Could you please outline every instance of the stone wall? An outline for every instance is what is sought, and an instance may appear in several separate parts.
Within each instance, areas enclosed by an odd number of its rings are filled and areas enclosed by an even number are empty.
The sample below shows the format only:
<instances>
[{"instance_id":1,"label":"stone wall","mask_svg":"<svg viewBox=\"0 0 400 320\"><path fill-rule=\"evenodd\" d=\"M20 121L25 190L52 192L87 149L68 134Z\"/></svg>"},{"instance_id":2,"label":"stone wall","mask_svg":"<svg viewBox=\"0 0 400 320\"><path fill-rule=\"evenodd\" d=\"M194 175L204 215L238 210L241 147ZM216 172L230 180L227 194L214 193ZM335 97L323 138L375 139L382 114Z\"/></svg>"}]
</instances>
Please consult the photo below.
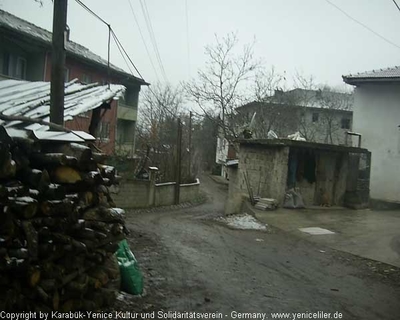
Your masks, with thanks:
<instances>
[{"instance_id":1,"label":"stone wall","mask_svg":"<svg viewBox=\"0 0 400 320\"><path fill-rule=\"evenodd\" d=\"M166 206L174 204L175 200L175 190L176 182L167 182L169 183L156 184L155 187L155 201L154 205L157 206Z\"/></svg>"},{"instance_id":2,"label":"stone wall","mask_svg":"<svg viewBox=\"0 0 400 320\"><path fill-rule=\"evenodd\" d=\"M198 180L197 178L195 183L187 184L181 184L180 187L180 201L181 203L190 202L198 198L199 197L200 183L199 178Z\"/></svg>"},{"instance_id":3,"label":"stone wall","mask_svg":"<svg viewBox=\"0 0 400 320\"><path fill-rule=\"evenodd\" d=\"M253 195L258 195L262 197L275 198L281 203L283 202L286 188L288 165L289 147L283 146L279 146L271 148L265 148L255 145L250 145L240 144L239 161L239 168L237 180L238 182L240 192L247 193L247 187L244 174L248 174L249 183L253 191Z\"/></svg>"},{"instance_id":4,"label":"stone wall","mask_svg":"<svg viewBox=\"0 0 400 320\"><path fill-rule=\"evenodd\" d=\"M143 208L149 206L150 181L146 180L124 179L117 188L111 189L113 199L117 206L124 208Z\"/></svg>"},{"instance_id":5,"label":"stone wall","mask_svg":"<svg viewBox=\"0 0 400 320\"><path fill-rule=\"evenodd\" d=\"M111 190L114 201L118 207L125 208L143 208L157 206L166 206L175 204L175 187L176 183L172 182L157 184L150 180L124 179L118 187ZM197 179L196 183L188 184L180 184L180 203L195 201L199 196L200 181Z\"/></svg>"}]
</instances>

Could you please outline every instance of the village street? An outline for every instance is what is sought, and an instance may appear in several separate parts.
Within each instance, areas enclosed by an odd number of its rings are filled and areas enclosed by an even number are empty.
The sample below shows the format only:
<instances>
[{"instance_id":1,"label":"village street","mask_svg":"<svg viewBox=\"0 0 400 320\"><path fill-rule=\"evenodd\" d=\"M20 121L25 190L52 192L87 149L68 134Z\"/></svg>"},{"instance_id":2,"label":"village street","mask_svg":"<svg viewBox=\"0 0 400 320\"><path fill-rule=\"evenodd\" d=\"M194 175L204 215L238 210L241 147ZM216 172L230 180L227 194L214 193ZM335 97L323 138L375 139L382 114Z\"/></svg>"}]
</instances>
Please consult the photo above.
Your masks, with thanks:
<instances>
[{"instance_id":1,"label":"village street","mask_svg":"<svg viewBox=\"0 0 400 320\"><path fill-rule=\"evenodd\" d=\"M146 295L142 298L133 298L128 295L118 301L114 310L138 311L177 311L222 312L227 320L236 317L230 312L264 312L268 318L273 318L272 313L286 312L290 313L315 312L319 311L331 313L331 318L337 312L343 314L342 319L399 319L400 311L400 285L399 272L386 273L385 269L392 267L374 262L312 243L275 228L269 228L265 231L247 230L234 230L213 219L223 216L223 206L227 191L225 186L217 184L208 177L202 177L201 185L208 198L207 202L196 207L148 211L134 211L127 214L127 225L131 232L129 239L130 245L140 263L145 279Z\"/></svg>"}]
</instances>

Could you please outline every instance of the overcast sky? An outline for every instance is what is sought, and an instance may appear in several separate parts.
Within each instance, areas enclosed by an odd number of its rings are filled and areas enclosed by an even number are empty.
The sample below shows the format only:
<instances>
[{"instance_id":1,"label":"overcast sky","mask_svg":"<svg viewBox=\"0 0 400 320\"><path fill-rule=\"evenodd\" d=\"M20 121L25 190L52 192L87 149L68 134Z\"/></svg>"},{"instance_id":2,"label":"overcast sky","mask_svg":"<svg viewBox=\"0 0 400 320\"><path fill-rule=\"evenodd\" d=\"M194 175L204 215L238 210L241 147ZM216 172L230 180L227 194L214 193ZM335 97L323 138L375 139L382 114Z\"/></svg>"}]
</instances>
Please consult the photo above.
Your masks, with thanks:
<instances>
[{"instance_id":1,"label":"overcast sky","mask_svg":"<svg viewBox=\"0 0 400 320\"><path fill-rule=\"evenodd\" d=\"M346 74L400 65L400 48L388 43L353 21L325 0L145 0L153 28L160 56L168 79L174 85L195 75L197 70L203 66L205 61L204 46L214 42L214 33L222 36L230 32L237 32L241 45L250 42L255 38L255 55L263 59L267 67L274 65L277 70L290 76L296 72L314 76L318 82L335 86L342 84L341 75ZM154 83L157 79L131 11L128 0L81 0L89 7L109 22L146 81ZM329 0L353 17L400 47L400 13L391 0ZM107 27L90 15L73 0L69 0L68 11L68 24L71 30L71 40L79 43L105 58L107 57ZM33 0L0 0L0 8L51 31L52 27L52 0L43 0L43 8ZM130 0L137 18L159 78L162 79L160 69L150 39L139 0ZM127 70L126 65L114 45L111 54L111 62Z\"/></svg>"}]
</instances>

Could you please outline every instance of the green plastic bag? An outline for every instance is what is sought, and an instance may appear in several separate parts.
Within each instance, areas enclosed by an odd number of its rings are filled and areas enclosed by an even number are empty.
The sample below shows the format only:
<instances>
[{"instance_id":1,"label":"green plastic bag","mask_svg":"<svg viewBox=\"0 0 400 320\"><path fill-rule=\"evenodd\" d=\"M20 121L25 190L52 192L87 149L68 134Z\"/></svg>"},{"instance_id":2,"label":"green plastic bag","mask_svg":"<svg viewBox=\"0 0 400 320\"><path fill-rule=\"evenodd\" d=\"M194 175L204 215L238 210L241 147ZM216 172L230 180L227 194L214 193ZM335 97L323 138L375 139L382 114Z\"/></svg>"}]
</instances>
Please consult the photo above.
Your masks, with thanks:
<instances>
[{"instance_id":1,"label":"green plastic bag","mask_svg":"<svg viewBox=\"0 0 400 320\"><path fill-rule=\"evenodd\" d=\"M123 240L119 243L119 247L116 253L115 253L117 257L121 275L121 290L134 295L142 294L143 290L143 277L138 265L138 263L134 255L130 249L128 244L126 240Z\"/></svg>"}]
</instances>

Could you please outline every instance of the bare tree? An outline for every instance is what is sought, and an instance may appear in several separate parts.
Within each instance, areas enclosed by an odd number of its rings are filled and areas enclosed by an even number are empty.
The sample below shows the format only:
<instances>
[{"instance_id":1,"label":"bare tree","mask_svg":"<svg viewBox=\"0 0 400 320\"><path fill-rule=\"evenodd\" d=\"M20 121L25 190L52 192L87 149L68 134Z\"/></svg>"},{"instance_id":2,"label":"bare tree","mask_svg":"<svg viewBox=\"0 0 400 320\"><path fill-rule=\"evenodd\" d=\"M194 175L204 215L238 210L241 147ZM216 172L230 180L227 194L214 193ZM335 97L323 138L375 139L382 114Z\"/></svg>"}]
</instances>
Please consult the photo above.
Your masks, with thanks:
<instances>
[{"instance_id":1,"label":"bare tree","mask_svg":"<svg viewBox=\"0 0 400 320\"><path fill-rule=\"evenodd\" d=\"M206 67L202 70L198 71L197 78L184 84L185 91L190 99L197 104L209 119L218 119L218 125L222 130L224 138L229 141L238 136L237 127L233 122L236 107L240 106L244 100L244 85L255 73L260 64L253 56L253 43L245 45L242 51L239 55L235 55L235 50L238 44L237 34L231 33L221 39L216 35L216 44L205 46L205 53L207 57Z\"/></svg>"},{"instance_id":2,"label":"bare tree","mask_svg":"<svg viewBox=\"0 0 400 320\"><path fill-rule=\"evenodd\" d=\"M183 110L183 100L181 88L175 88L170 85L165 85L157 84L150 89L148 89L143 93L137 127L137 144L141 151L143 160L141 166L143 168L150 164L159 167L162 176L162 180L168 180L172 181L174 177L174 149L176 145L176 137L177 131L176 118L182 114Z\"/></svg>"}]
</instances>

